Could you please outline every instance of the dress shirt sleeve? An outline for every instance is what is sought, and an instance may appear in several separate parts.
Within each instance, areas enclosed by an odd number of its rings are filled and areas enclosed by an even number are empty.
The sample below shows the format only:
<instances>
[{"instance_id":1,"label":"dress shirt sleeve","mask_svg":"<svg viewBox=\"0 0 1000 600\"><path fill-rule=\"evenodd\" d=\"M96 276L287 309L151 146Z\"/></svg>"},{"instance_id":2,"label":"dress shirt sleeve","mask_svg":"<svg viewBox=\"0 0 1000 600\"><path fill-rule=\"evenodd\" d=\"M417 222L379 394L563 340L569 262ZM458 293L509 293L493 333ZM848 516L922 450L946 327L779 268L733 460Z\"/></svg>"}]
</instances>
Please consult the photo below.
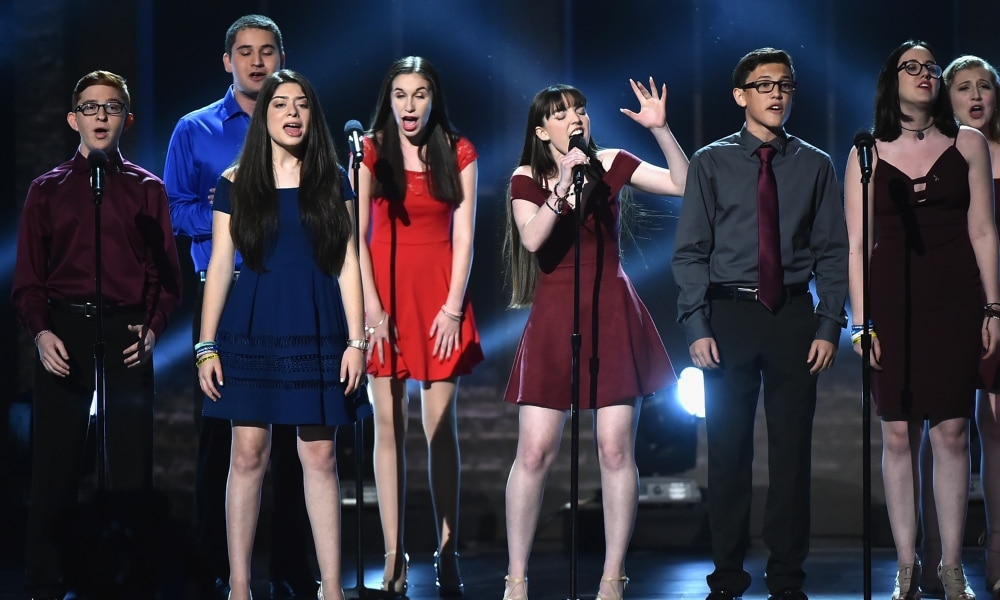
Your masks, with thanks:
<instances>
[{"instance_id":1,"label":"dress shirt sleeve","mask_svg":"<svg viewBox=\"0 0 1000 600\"><path fill-rule=\"evenodd\" d=\"M193 238L210 237L212 233L212 207L208 198L200 197L198 165L195 160L194 142L190 122L183 118L177 123L168 146L163 179L169 201L169 209L174 235L185 235Z\"/></svg>"},{"instance_id":2,"label":"dress shirt sleeve","mask_svg":"<svg viewBox=\"0 0 1000 600\"><path fill-rule=\"evenodd\" d=\"M849 249L843 203L832 162L827 157L819 171L817 184L816 215L810 237L810 245L814 258L815 285L818 298L816 314L819 318L815 339L822 339L838 345L841 331L847 324L844 306L848 288L848 269Z\"/></svg>"},{"instance_id":3,"label":"dress shirt sleeve","mask_svg":"<svg viewBox=\"0 0 1000 600\"><path fill-rule=\"evenodd\" d=\"M48 306L47 265L46 241L51 235L48 225L50 221L46 216L48 202L36 181L30 187L21 215L18 232L12 299L20 319L33 337L43 330L52 329Z\"/></svg>"},{"instance_id":4,"label":"dress shirt sleeve","mask_svg":"<svg viewBox=\"0 0 1000 600\"><path fill-rule=\"evenodd\" d=\"M149 328L159 340L173 312L180 303L182 287L182 280L175 241L173 234L166 192L163 185L151 185L148 192L149 214L154 217L158 229L155 234L150 234L147 238L152 259L147 271L150 283L146 296L147 316Z\"/></svg>"},{"instance_id":5,"label":"dress shirt sleeve","mask_svg":"<svg viewBox=\"0 0 1000 600\"><path fill-rule=\"evenodd\" d=\"M717 190L710 172L710 154L704 150L695 154L690 163L686 185L677 226L672 266L675 281L678 287L678 319L689 345L696 340L713 336L709 323L709 307L705 297L710 280L710 257L714 244L713 217L715 210Z\"/></svg>"}]
</instances>

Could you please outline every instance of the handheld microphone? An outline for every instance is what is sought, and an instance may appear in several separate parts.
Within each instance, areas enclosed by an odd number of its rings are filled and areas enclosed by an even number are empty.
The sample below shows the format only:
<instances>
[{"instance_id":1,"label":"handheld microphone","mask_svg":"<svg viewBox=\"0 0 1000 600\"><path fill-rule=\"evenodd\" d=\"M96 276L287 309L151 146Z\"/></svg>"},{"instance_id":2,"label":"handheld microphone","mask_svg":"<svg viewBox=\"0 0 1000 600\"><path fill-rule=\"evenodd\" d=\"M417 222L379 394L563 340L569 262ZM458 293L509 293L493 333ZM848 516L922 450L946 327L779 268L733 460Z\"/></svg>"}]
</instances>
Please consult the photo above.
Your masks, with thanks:
<instances>
[{"instance_id":1,"label":"handheld microphone","mask_svg":"<svg viewBox=\"0 0 1000 600\"><path fill-rule=\"evenodd\" d=\"M356 120L350 120L345 124L344 131L348 138L348 144L354 159L355 164L359 164L363 159L363 144L362 140L363 132L363 128L360 122Z\"/></svg>"},{"instance_id":2,"label":"handheld microphone","mask_svg":"<svg viewBox=\"0 0 1000 600\"><path fill-rule=\"evenodd\" d=\"M588 150L587 145L581 134L571 135L569 139L569 149L578 148L583 152L585 156L588 155ZM582 165L574 167L574 185L578 187L582 187L583 181L583 172L584 168Z\"/></svg>"},{"instance_id":3,"label":"handheld microphone","mask_svg":"<svg viewBox=\"0 0 1000 600\"><path fill-rule=\"evenodd\" d=\"M856 135L854 139L854 144L857 149L858 158L862 174L863 181L867 182L872 173L872 168L873 148L875 141L873 135L867 130L861 130Z\"/></svg>"},{"instance_id":4,"label":"handheld microphone","mask_svg":"<svg viewBox=\"0 0 1000 600\"><path fill-rule=\"evenodd\" d=\"M95 201L99 201L103 198L105 178L105 172L108 165L108 158L105 152L99 149L94 149L89 151L87 159L91 170L91 175L90 179L92 191Z\"/></svg>"}]
</instances>

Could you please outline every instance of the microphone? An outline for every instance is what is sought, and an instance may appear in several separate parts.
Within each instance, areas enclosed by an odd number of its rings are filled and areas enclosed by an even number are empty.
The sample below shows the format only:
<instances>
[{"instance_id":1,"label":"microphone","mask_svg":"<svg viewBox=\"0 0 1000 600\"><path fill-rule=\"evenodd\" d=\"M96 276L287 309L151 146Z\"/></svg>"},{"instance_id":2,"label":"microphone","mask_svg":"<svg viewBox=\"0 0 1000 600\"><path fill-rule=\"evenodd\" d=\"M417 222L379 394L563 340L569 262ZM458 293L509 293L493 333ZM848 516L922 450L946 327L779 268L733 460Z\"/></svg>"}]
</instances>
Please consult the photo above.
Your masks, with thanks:
<instances>
[{"instance_id":1,"label":"microphone","mask_svg":"<svg viewBox=\"0 0 1000 600\"><path fill-rule=\"evenodd\" d=\"M344 131L348 138L348 144L355 164L359 164L363 159L363 144L362 140L363 132L363 128L361 124L358 120L350 120L345 124Z\"/></svg>"},{"instance_id":2,"label":"microphone","mask_svg":"<svg viewBox=\"0 0 1000 600\"><path fill-rule=\"evenodd\" d=\"M583 152L585 156L588 155L588 151L587 144L585 143L581 134L574 134L569 139L569 149L578 148ZM583 171L584 167L582 165L574 167L574 184L579 189L583 183Z\"/></svg>"},{"instance_id":3,"label":"microphone","mask_svg":"<svg viewBox=\"0 0 1000 600\"><path fill-rule=\"evenodd\" d=\"M856 135L854 139L854 144L857 149L857 152L863 179L866 183L872 172L873 147L875 143L873 135L867 130L860 130Z\"/></svg>"},{"instance_id":4,"label":"microphone","mask_svg":"<svg viewBox=\"0 0 1000 600\"><path fill-rule=\"evenodd\" d=\"M93 149L89 151L87 158L91 171L90 179L92 191L95 201L99 201L103 198L105 178L105 172L108 165L108 158L105 152L99 149Z\"/></svg>"}]
</instances>

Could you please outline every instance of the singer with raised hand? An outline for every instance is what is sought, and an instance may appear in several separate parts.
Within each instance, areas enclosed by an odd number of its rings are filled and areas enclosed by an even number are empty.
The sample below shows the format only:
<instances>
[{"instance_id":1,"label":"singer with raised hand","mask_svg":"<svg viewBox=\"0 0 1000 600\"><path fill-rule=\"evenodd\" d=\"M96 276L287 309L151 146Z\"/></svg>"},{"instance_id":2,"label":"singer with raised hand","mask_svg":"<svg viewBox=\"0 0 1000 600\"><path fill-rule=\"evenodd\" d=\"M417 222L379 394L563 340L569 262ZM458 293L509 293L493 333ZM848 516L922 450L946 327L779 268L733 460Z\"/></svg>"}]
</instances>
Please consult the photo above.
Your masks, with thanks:
<instances>
[{"instance_id":1,"label":"singer with raised hand","mask_svg":"<svg viewBox=\"0 0 1000 600\"><path fill-rule=\"evenodd\" d=\"M464 589L458 563L460 457L457 430L457 401L459 378L484 359L467 288L473 256L478 170L476 149L451 123L438 72L426 58L408 55L393 62L383 79L369 132L363 139L363 156L359 171L359 224L363 233L360 247L368 337L371 342L368 359L369 389L375 413L374 465L385 552L385 565L381 588L396 597L407 591L407 557L403 538L406 488L405 440L408 418L407 380L420 381L423 427L429 453L428 467L438 545L435 555L436 587L442 597L462 596ZM357 143L356 132L349 132L352 146Z\"/></svg>"},{"instance_id":2,"label":"singer with raised hand","mask_svg":"<svg viewBox=\"0 0 1000 600\"><path fill-rule=\"evenodd\" d=\"M27 533L25 589L33 599L64 598L66 566L57 540L65 539L64 520L75 505L86 460L84 452L95 390L95 332L98 310L102 310L106 417L107 490L138 491L151 487L153 423L153 349L180 300L181 279L164 186L154 174L124 159L119 150L120 135L134 122L129 91L124 78L108 71L94 71L83 76L74 86L67 122L79 134L80 144L73 158L32 181L20 219L12 296L18 316L38 347L34 379L32 469ZM96 296L96 252L97 238L95 206L100 202L101 297Z\"/></svg>"},{"instance_id":3,"label":"singer with raised hand","mask_svg":"<svg viewBox=\"0 0 1000 600\"><path fill-rule=\"evenodd\" d=\"M872 335L872 396L881 420L883 447L882 467L887 508L898 560L893 599L919 598L922 569L935 570L947 600L968 600L975 597L961 565L970 474L969 421L975 400L980 359L995 355L1000 336L1000 289L989 148L985 137L975 129L957 124L941 82L942 70L927 43L910 39L894 49L883 65L876 86L873 135L876 141L869 192L869 248L863 248L863 199L860 161L852 149L845 176L845 205L851 247L850 288L854 330L861 328L864 260L868 260ZM919 508L917 458L925 422L933 454L933 492L941 544L940 564L922 565L916 553Z\"/></svg>"},{"instance_id":4,"label":"singer with raised hand","mask_svg":"<svg viewBox=\"0 0 1000 600\"><path fill-rule=\"evenodd\" d=\"M641 400L676 383L674 371L652 319L619 264L619 215L630 198L628 186L653 194L679 197L684 191L689 162L666 121L667 87L658 88L651 76L649 86L630 80L640 111L621 108L621 112L652 133L670 169L644 162L626 150L602 148L594 141L585 95L575 87L559 84L538 91L529 107L522 153L510 180L507 207L507 234L504 247L512 288L511 308L531 307L505 393L505 401L519 406L518 445L506 488L506 523L509 555L504 600L521 600L527 597L528 561L542 503L546 479L557 453L570 406L576 228L574 212L578 196L583 204L580 237L580 305L581 365L600 364L593 377L587 367L580 369L580 408L593 410L596 444L601 474L606 548L602 574L596 583L600 600L620 600L626 586L625 559L637 509L638 475L633 453Z\"/></svg>"},{"instance_id":5,"label":"singer with raised hand","mask_svg":"<svg viewBox=\"0 0 1000 600\"><path fill-rule=\"evenodd\" d=\"M677 227L672 270L678 287L678 321L684 331L693 364L704 372L708 455L708 508L714 571L708 575L709 600L739 599L752 581L744 563L749 541L755 420L762 385L766 416L769 465L768 493L764 511L763 538L768 554L764 577L771 600L804 600L805 562L809 551L812 424L816 405L818 375L833 365L842 328L847 324L844 303L847 292L847 236L839 189L829 155L784 130L794 103L797 85L791 55L777 48L758 48L741 57L732 74L733 98L745 117L742 129L695 152ZM810 292L810 280L815 280L816 303Z\"/></svg>"}]
</instances>

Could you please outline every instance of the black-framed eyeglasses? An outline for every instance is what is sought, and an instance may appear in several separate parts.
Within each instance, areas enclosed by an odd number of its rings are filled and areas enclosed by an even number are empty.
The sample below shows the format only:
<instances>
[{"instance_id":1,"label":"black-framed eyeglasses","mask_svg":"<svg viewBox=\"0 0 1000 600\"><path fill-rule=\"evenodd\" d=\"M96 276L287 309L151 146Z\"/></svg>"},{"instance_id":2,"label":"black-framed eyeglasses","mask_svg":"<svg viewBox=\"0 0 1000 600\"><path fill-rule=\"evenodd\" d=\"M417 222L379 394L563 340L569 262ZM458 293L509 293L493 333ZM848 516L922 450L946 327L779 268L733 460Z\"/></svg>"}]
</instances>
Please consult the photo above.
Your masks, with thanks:
<instances>
[{"instance_id":1,"label":"black-framed eyeglasses","mask_svg":"<svg viewBox=\"0 0 1000 600\"><path fill-rule=\"evenodd\" d=\"M122 114L127 111L127 106L123 103L119 101L109 101L103 104L92 102L83 103L75 107L74 112L80 112L86 116L93 116L97 114L102 107L107 115L113 116Z\"/></svg>"},{"instance_id":2,"label":"black-framed eyeglasses","mask_svg":"<svg viewBox=\"0 0 1000 600\"><path fill-rule=\"evenodd\" d=\"M752 88L756 89L758 93L771 93L776 84L782 93L789 94L795 91L798 82L787 80L778 81L768 80L759 80L757 81L748 83L741 86L741 89L748 90Z\"/></svg>"},{"instance_id":3,"label":"black-framed eyeglasses","mask_svg":"<svg viewBox=\"0 0 1000 600\"><path fill-rule=\"evenodd\" d=\"M921 63L913 58L900 64L897 68L897 72L905 70L908 75L915 76L919 76L925 68L932 79L940 79L942 75L942 67L936 63L930 61L926 63Z\"/></svg>"}]
</instances>

